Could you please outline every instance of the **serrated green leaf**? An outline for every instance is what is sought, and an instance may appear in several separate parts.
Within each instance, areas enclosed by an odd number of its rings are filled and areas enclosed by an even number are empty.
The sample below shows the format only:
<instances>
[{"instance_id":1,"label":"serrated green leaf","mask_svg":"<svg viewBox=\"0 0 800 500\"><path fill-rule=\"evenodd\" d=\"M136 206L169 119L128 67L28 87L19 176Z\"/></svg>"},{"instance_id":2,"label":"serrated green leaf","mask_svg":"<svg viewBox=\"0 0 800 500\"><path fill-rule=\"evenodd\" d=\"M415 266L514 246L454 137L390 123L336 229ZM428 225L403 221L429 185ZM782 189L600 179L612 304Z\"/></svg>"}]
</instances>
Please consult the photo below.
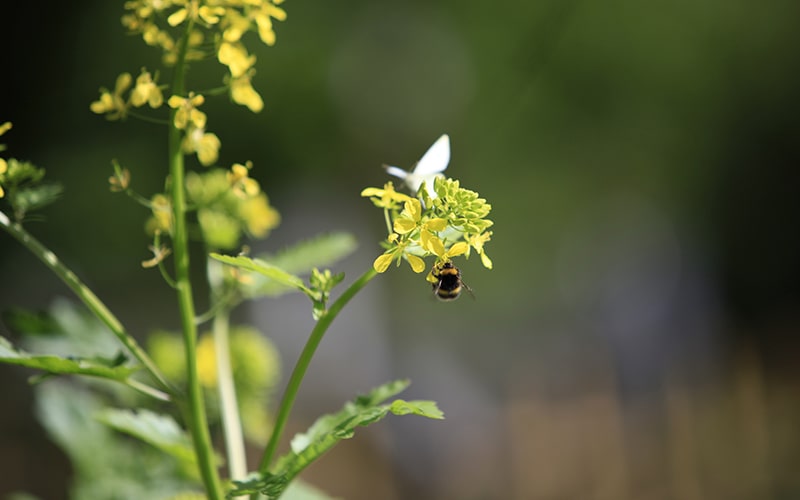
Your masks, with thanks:
<instances>
[{"instance_id":1,"label":"serrated green leaf","mask_svg":"<svg viewBox=\"0 0 800 500\"><path fill-rule=\"evenodd\" d=\"M262 476L256 473L252 473L247 479L240 481L233 481L236 488L228 493L227 498L233 498L248 495L253 495L272 490L273 494L272 498L276 498L278 494L284 500L334 500L334 498L315 487L301 480L295 480L286 486L286 479L268 474Z\"/></svg>"},{"instance_id":2,"label":"serrated green leaf","mask_svg":"<svg viewBox=\"0 0 800 500\"><path fill-rule=\"evenodd\" d=\"M174 457L184 464L191 465L196 464L196 458L190 437L177 423L172 417L155 413L151 411L143 409L136 411L111 408L106 408L95 413L96 420L116 430L137 438Z\"/></svg>"},{"instance_id":3,"label":"serrated green leaf","mask_svg":"<svg viewBox=\"0 0 800 500\"><path fill-rule=\"evenodd\" d=\"M273 265L289 273L304 275L309 274L315 268L324 268L345 257L354 251L357 245L354 237L348 233L332 233L318 236L314 238L300 242L273 255L265 254L259 256L259 260ZM247 295L252 297L265 295L274 296L289 292L293 289L275 280L265 278L256 280L246 290Z\"/></svg>"},{"instance_id":4,"label":"serrated green leaf","mask_svg":"<svg viewBox=\"0 0 800 500\"><path fill-rule=\"evenodd\" d=\"M399 399L392 402L390 410L394 415L405 415L412 414L434 419L444 419L444 414L438 407L435 402L426 400L405 401Z\"/></svg>"},{"instance_id":5,"label":"serrated green leaf","mask_svg":"<svg viewBox=\"0 0 800 500\"><path fill-rule=\"evenodd\" d=\"M97 391L93 391L84 386L63 381L50 381L35 388L35 409L39 421L53 440L70 459L72 472L68 497L76 500L147 499L165 499L182 492L196 490L199 480L197 472L186 468L180 463L156 448L117 432L97 421L96 415L106 404Z\"/></svg>"},{"instance_id":6,"label":"serrated green leaf","mask_svg":"<svg viewBox=\"0 0 800 500\"><path fill-rule=\"evenodd\" d=\"M72 374L92 376L116 380L124 380L137 371L138 367L123 364L127 359L123 356L118 355L114 358L94 357L89 358L65 357L50 355L34 355L21 350L16 350L7 339L0 337L0 362L43 370L52 374Z\"/></svg>"},{"instance_id":7,"label":"serrated green leaf","mask_svg":"<svg viewBox=\"0 0 800 500\"><path fill-rule=\"evenodd\" d=\"M328 266L352 253L357 245L355 238L349 233L338 232L320 235L310 239L302 241L281 251L277 254L260 256L262 259L293 273L308 273L315 267L320 268Z\"/></svg>"},{"instance_id":8,"label":"serrated green leaf","mask_svg":"<svg viewBox=\"0 0 800 500\"><path fill-rule=\"evenodd\" d=\"M58 200L63 190L61 186L56 184L46 184L40 186L28 188L21 188L13 192L10 200L16 211L24 213L37 209L42 208Z\"/></svg>"},{"instance_id":9,"label":"serrated green leaf","mask_svg":"<svg viewBox=\"0 0 800 500\"><path fill-rule=\"evenodd\" d=\"M360 395L355 398L355 404L363 407L379 404L393 396L394 396L405 390L410 384L410 380L406 379L401 379L385 383L373 389L365 395Z\"/></svg>"},{"instance_id":10,"label":"serrated green leaf","mask_svg":"<svg viewBox=\"0 0 800 500\"><path fill-rule=\"evenodd\" d=\"M268 473L261 474L257 473L251 473L248 477L241 481L235 480L233 481L235 488L227 494L227 498L233 498L238 496L259 494L260 493L266 495L270 498L277 498L287 488L288 481L284 475L275 475Z\"/></svg>"},{"instance_id":11,"label":"serrated green leaf","mask_svg":"<svg viewBox=\"0 0 800 500\"><path fill-rule=\"evenodd\" d=\"M409 386L408 380L399 380L379 386L366 395L357 397L354 401L346 403L339 412L322 416L312 425L306 433L297 434L291 441L292 451L278 459L274 468L274 475L261 477L264 489L258 490L266 495L267 487L275 494L269 498L278 498L283 490L275 482L275 478L279 478L287 484L305 468L340 441L353 437L356 427L369 425L385 418L388 414L403 415L413 414L435 419L443 419L443 415L434 401L410 401L396 400L388 404L380 404Z\"/></svg>"}]
</instances>

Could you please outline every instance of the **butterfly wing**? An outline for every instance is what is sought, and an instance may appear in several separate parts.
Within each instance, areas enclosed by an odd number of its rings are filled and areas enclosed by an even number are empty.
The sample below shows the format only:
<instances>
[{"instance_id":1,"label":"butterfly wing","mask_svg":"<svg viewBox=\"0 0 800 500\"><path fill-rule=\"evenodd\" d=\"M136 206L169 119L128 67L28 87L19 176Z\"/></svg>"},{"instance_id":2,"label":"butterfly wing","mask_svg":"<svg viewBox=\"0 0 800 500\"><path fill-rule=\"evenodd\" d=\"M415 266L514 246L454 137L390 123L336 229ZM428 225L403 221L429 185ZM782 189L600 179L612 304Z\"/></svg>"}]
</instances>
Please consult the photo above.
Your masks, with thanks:
<instances>
[{"instance_id":1,"label":"butterfly wing","mask_svg":"<svg viewBox=\"0 0 800 500\"><path fill-rule=\"evenodd\" d=\"M433 190L433 179L446 169L449 163L450 157L450 144L448 134L443 134L425 153L416 165L413 172L408 172L398 167L394 166L384 165L384 167L389 174L404 180L406 184L414 194L415 194L424 182L428 190L432 197L437 196Z\"/></svg>"},{"instance_id":2,"label":"butterfly wing","mask_svg":"<svg viewBox=\"0 0 800 500\"><path fill-rule=\"evenodd\" d=\"M420 176L426 176L437 173L443 172L448 166L450 159L450 143L448 134L443 134L425 153L416 165L413 174Z\"/></svg>"},{"instance_id":3,"label":"butterfly wing","mask_svg":"<svg viewBox=\"0 0 800 500\"><path fill-rule=\"evenodd\" d=\"M401 179L405 180L410 173L396 166L384 165L384 167L388 174L392 175Z\"/></svg>"}]
</instances>

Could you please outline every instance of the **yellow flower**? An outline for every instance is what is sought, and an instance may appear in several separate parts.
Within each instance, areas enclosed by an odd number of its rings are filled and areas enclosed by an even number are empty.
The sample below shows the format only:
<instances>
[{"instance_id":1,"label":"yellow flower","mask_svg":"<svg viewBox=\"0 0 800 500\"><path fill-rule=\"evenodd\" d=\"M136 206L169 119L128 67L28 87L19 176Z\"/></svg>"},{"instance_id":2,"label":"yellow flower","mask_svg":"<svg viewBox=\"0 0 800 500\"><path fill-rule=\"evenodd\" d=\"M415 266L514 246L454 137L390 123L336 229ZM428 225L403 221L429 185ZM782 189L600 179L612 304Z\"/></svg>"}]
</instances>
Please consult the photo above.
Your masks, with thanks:
<instances>
[{"instance_id":1,"label":"yellow flower","mask_svg":"<svg viewBox=\"0 0 800 500\"><path fill-rule=\"evenodd\" d=\"M0 159L0 181L2 181L4 175L7 171L7 163L5 159L1 158ZM0 198L4 197L5 192L1 184L0 186ZM1 134L5 130L2 130Z\"/></svg>"},{"instance_id":2,"label":"yellow flower","mask_svg":"<svg viewBox=\"0 0 800 500\"><path fill-rule=\"evenodd\" d=\"M132 76L127 72L119 75L116 81L114 92L112 93L105 89L101 89L100 99L90 104L91 111L97 114L106 114L108 120L114 120L126 117L127 105L125 100L122 95L130 86L132 82Z\"/></svg>"},{"instance_id":3,"label":"yellow flower","mask_svg":"<svg viewBox=\"0 0 800 500\"><path fill-rule=\"evenodd\" d=\"M406 253L405 257L412 269L416 273L421 273L425 268L425 263L423 259L419 257L412 254Z\"/></svg>"},{"instance_id":4,"label":"yellow flower","mask_svg":"<svg viewBox=\"0 0 800 500\"><path fill-rule=\"evenodd\" d=\"M276 40L276 36L273 29L272 18L281 21L286 20L286 12L275 5L282 3L282 0L274 0L275 3L265 0L260 3L260 6L252 10L250 14L251 18L255 21L260 39L268 46L274 45Z\"/></svg>"},{"instance_id":5,"label":"yellow flower","mask_svg":"<svg viewBox=\"0 0 800 500\"><path fill-rule=\"evenodd\" d=\"M167 18L167 23L174 27L182 23L188 18L195 20L200 20L210 25L218 23L222 15L226 13L224 7L203 5L199 6L198 0L191 0L186 6L176 11Z\"/></svg>"},{"instance_id":6,"label":"yellow flower","mask_svg":"<svg viewBox=\"0 0 800 500\"><path fill-rule=\"evenodd\" d=\"M0 125L0 136L4 135L6 132L12 128L12 122L6 122L1 124Z\"/></svg>"},{"instance_id":7,"label":"yellow flower","mask_svg":"<svg viewBox=\"0 0 800 500\"><path fill-rule=\"evenodd\" d=\"M244 200L240 207L240 215L245 222L248 232L253 236L259 238L267 237L269 231L278 226L280 219L280 215L273 207L269 205L267 197L262 193L261 195Z\"/></svg>"},{"instance_id":8,"label":"yellow flower","mask_svg":"<svg viewBox=\"0 0 800 500\"><path fill-rule=\"evenodd\" d=\"M252 112L257 113L261 111L264 105L263 100L256 90L252 87L251 80L251 75L248 73L237 78L232 78L230 85L231 98L236 103L248 107Z\"/></svg>"},{"instance_id":9,"label":"yellow flower","mask_svg":"<svg viewBox=\"0 0 800 500\"><path fill-rule=\"evenodd\" d=\"M230 184L236 196L243 199L255 196L260 192L260 188L259 184L256 180L249 177L249 170L253 165L249 161L244 165L236 163L231 168L227 175Z\"/></svg>"},{"instance_id":10,"label":"yellow flower","mask_svg":"<svg viewBox=\"0 0 800 500\"><path fill-rule=\"evenodd\" d=\"M385 272L395 257L395 253L384 253L375 259L373 263L373 267L376 272L381 273Z\"/></svg>"},{"instance_id":11,"label":"yellow flower","mask_svg":"<svg viewBox=\"0 0 800 500\"><path fill-rule=\"evenodd\" d=\"M142 69L141 74L137 77L136 84L131 93L130 99L133 106L140 107L147 103L152 108L159 108L163 103L163 96L161 90L153 80L150 73Z\"/></svg>"},{"instance_id":12,"label":"yellow flower","mask_svg":"<svg viewBox=\"0 0 800 500\"><path fill-rule=\"evenodd\" d=\"M151 200L151 209L153 214L152 223L150 229L154 231L170 232L172 228L172 208L169 200L164 194L155 194Z\"/></svg>"},{"instance_id":13,"label":"yellow flower","mask_svg":"<svg viewBox=\"0 0 800 500\"><path fill-rule=\"evenodd\" d=\"M185 153L190 153L195 152L201 164L205 166L209 166L215 163L218 158L218 153L221 143L218 137L212 133L206 133L203 128L191 128L185 137L182 146Z\"/></svg>"},{"instance_id":14,"label":"yellow flower","mask_svg":"<svg viewBox=\"0 0 800 500\"><path fill-rule=\"evenodd\" d=\"M171 6L172 2L171 0L133 0L125 3L124 6L126 10L134 11L135 15L142 19L147 19L153 16L154 12L160 12Z\"/></svg>"},{"instance_id":15,"label":"yellow flower","mask_svg":"<svg viewBox=\"0 0 800 500\"><path fill-rule=\"evenodd\" d=\"M204 113L196 108L204 103L204 97L201 95L196 95L191 91L188 97L184 98L176 95L171 96L168 101L168 104L171 108L176 109L174 120L175 127L179 129L185 129L190 124L197 128L202 129L205 127L207 117Z\"/></svg>"},{"instance_id":16,"label":"yellow flower","mask_svg":"<svg viewBox=\"0 0 800 500\"><path fill-rule=\"evenodd\" d=\"M477 251L481 258L482 264L488 269L492 269L493 265L491 259L486 254L483 249L484 244L491 239L492 231L486 231L479 235L471 235L466 238L468 243Z\"/></svg>"},{"instance_id":17,"label":"yellow flower","mask_svg":"<svg viewBox=\"0 0 800 500\"><path fill-rule=\"evenodd\" d=\"M371 200L377 207L391 209L395 208L400 204L415 199L402 193L396 192L392 183L393 182L387 182L382 189L372 187L364 189L361 193L361 197L370 197Z\"/></svg>"},{"instance_id":18,"label":"yellow flower","mask_svg":"<svg viewBox=\"0 0 800 500\"><path fill-rule=\"evenodd\" d=\"M381 273L385 272L393 261L397 258L399 266L399 258L404 257L412 269L416 273L421 273L425 268L424 260L418 256L405 252L404 251L408 243L406 242L399 242L397 246L387 251L383 254L377 257L373 263L373 267L377 273Z\"/></svg>"},{"instance_id":19,"label":"yellow flower","mask_svg":"<svg viewBox=\"0 0 800 500\"><path fill-rule=\"evenodd\" d=\"M421 218L422 213L422 209L420 201L414 197L405 202L403 211L400 214L395 220L393 226L395 232L402 235L409 233L416 228Z\"/></svg>"},{"instance_id":20,"label":"yellow flower","mask_svg":"<svg viewBox=\"0 0 800 500\"><path fill-rule=\"evenodd\" d=\"M220 46L217 56L220 63L228 66L232 76L237 78L245 74L247 70L251 68L256 63L256 57L253 55L248 55L247 51L243 44L238 43L223 42Z\"/></svg>"},{"instance_id":21,"label":"yellow flower","mask_svg":"<svg viewBox=\"0 0 800 500\"><path fill-rule=\"evenodd\" d=\"M286 11L276 6L282 3L282 0L246 0L247 6L243 15L233 8L229 8L225 14L223 21L224 28L223 39L229 42L239 41L244 33L250 30L254 23L262 42L270 46L274 45L276 38L273 26L272 19L282 21L286 19Z\"/></svg>"},{"instance_id":22,"label":"yellow flower","mask_svg":"<svg viewBox=\"0 0 800 500\"><path fill-rule=\"evenodd\" d=\"M235 9L229 8L225 16L224 21L225 28L223 32L223 39L228 42L236 42L240 40L242 35L250 28L251 20L247 17L242 15Z\"/></svg>"}]
</instances>

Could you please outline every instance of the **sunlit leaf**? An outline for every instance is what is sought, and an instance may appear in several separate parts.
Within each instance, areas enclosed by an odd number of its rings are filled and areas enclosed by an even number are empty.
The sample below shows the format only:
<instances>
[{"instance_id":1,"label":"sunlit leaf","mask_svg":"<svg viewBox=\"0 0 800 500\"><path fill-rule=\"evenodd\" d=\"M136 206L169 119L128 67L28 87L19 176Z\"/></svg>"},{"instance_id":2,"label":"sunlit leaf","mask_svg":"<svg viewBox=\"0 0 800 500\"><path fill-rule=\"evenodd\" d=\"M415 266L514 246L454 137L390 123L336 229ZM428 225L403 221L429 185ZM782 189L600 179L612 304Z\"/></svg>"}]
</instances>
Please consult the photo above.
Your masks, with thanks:
<instances>
[{"instance_id":1,"label":"sunlit leaf","mask_svg":"<svg viewBox=\"0 0 800 500\"><path fill-rule=\"evenodd\" d=\"M256 272L285 286L296 289L305 293L311 292L305 285L301 278L282 269L274 265L258 259L254 259L244 256L228 256L214 253L210 253L211 257L226 264L234 266L244 270Z\"/></svg>"}]
</instances>

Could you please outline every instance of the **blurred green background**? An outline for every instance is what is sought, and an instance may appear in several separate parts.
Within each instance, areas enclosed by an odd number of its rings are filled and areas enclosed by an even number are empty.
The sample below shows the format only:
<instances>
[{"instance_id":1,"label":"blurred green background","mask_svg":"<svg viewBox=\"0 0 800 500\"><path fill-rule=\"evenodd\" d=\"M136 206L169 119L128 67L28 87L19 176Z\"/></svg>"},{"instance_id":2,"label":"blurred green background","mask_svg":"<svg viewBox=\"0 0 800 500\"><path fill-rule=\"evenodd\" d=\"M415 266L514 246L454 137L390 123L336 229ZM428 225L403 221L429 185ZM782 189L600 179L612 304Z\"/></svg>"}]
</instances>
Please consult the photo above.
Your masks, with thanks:
<instances>
[{"instance_id":1,"label":"blurred green background","mask_svg":"<svg viewBox=\"0 0 800 500\"><path fill-rule=\"evenodd\" d=\"M410 167L442 132L450 133L453 152L448 173L493 203L494 238L486 248L496 267L490 273L474 258L461 268L476 297L446 304L434 301L423 277L394 267L374 282L335 323L308 374L290 431L303 429L318 414L385 380L408 376L414 381L407 397L436 399L447 416L444 422L398 418L360 433L308 470L303 478L348 499L794 499L800 497L800 364L800 218L800 3L785 0L670 2L544 0L536 2L290 2L274 48L259 47L255 85L267 104L258 116L221 98L206 104L210 128L222 141L220 165L253 160L255 176L283 216L282 226L254 249L272 251L323 231L344 230L358 235L359 251L340 266L351 280L370 265L384 236L383 215L358 193L387 181L381 163ZM173 295L155 272L140 269L148 255L143 210L107 190L113 157L132 170L135 189L146 195L159 190L165 173L165 131L143 122L108 123L88 110L100 86L112 87L119 72L158 68L159 55L121 28L122 2L84 1L15 4L0 17L4 51L0 121L13 121L4 156L31 160L64 186L64 198L27 227L79 274L137 335L178 324ZM48 498L66 498L70 467L31 416L31 391L21 370L0 365L0 383L7 407L0 417L0 496L22 488ZM0 310L15 306L44 309L69 291L6 234L0 234ZM288 371L313 323L304 297L257 302L239 312L241 321L253 321L278 344ZM191 75L213 83L223 75L218 64L197 64Z\"/></svg>"}]
</instances>

